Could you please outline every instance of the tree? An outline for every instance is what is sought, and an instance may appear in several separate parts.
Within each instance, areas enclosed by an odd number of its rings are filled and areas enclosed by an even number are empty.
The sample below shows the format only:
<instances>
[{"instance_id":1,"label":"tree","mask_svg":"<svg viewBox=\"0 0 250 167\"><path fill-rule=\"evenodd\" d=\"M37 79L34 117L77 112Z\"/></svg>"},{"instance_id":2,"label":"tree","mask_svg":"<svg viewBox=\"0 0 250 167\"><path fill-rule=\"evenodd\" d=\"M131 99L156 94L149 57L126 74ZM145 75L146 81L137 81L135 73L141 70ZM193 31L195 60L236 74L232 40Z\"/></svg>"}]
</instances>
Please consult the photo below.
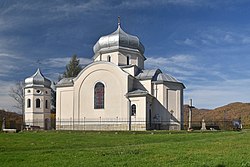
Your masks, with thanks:
<instances>
[{"instance_id":1,"label":"tree","mask_svg":"<svg viewBox=\"0 0 250 167\"><path fill-rule=\"evenodd\" d=\"M13 98L15 100L16 104L15 106L14 104L14 107L21 110L21 114L25 113L24 112L24 89L23 91L24 87L24 83L23 81L19 81L15 84L16 85L10 88L9 96Z\"/></svg>"},{"instance_id":2,"label":"tree","mask_svg":"<svg viewBox=\"0 0 250 167\"><path fill-rule=\"evenodd\" d=\"M71 58L70 62L68 64L67 63L66 70L63 75L64 78L75 77L79 74L82 69L82 67L81 67L79 62L81 61L77 58L77 55L73 55Z\"/></svg>"},{"instance_id":3,"label":"tree","mask_svg":"<svg viewBox=\"0 0 250 167\"><path fill-rule=\"evenodd\" d=\"M56 113L56 93L55 84L52 80L51 83L52 81L51 88L51 111L52 113Z\"/></svg>"}]
</instances>

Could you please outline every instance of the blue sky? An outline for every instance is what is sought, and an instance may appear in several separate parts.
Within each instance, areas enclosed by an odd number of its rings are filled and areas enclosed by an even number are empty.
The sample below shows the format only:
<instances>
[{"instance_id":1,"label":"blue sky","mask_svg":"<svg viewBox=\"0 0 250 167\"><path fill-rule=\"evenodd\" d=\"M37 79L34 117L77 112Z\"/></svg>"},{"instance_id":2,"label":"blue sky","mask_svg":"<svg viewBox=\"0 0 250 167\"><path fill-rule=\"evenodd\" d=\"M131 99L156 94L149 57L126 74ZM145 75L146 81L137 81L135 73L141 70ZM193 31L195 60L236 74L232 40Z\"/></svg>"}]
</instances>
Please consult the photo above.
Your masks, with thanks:
<instances>
[{"instance_id":1,"label":"blue sky","mask_svg":"<svg viewBox=\"0 0 250 167\"><path fill-rule=\"evenodd\" d=\"M99 38L116 30L117 26L117 17L121 16L121 24L124 31L138 36L145 47L145 55L147 59L145 63L146 68L160 68L164 72L172 75L186 85L185 96L185 103L188 103L188 99L192 98L196 107L201 108L213 108L233 102L250 102L250 21L250 1L241 0L237 1L231 0L154 0L132 0L126 1L104 0L53 0L21 0L0 0L0 107L9 110L13 110L13 101L8 95L10 87L15 83L31 75L40 67L45 76L55 81L64 70L66 65L73 54L77 54L83 66L90 63L93 55L92 47ZM40 64L36 63L39 59Z\"/></svg>"}]
</instances>

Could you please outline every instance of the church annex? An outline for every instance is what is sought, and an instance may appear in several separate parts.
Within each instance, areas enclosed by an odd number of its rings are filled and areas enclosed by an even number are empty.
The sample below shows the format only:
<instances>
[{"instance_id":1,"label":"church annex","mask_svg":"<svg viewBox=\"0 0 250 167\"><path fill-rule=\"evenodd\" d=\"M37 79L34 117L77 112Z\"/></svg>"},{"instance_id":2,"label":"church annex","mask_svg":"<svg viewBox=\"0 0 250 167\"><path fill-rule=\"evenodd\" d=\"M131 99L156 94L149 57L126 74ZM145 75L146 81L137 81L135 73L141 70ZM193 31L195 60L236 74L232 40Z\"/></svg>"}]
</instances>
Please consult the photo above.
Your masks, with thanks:
<instances>
[{"instance_id":1,"label":"church annex","mask_svg":"<svg viewBox=\"0 0 250 167\"><path fill-rule=\"evenodd\" d=\"M146 58L144 54L145 49L138 37L126 33L122 29L119 23L117 30L110 34L102 37L97 41L93 48L94 51L93 62L83 69L76 78L63 78L56 86L57 95L56 118L56 130L140 130L163 129L174 129L179 130L183 128L183 94L184 84L168 74L164 74L160 69L144 69L144 62Z\"/></svg>"}]
</instances>

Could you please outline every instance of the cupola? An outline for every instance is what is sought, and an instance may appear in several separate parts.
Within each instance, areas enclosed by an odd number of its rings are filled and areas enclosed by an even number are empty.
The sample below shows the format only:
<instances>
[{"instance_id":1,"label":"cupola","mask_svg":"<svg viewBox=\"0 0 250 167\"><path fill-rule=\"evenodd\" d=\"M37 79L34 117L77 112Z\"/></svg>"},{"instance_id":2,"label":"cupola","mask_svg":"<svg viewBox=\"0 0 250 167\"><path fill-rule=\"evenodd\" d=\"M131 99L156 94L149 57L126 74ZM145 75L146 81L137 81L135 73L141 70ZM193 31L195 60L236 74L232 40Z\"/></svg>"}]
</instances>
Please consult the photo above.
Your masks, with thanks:
<instances>
[{"instance_id":1,"label":"cupola","mask_svg":"<svg viewBox=\"0 0 250 167\"><path fill-rule=\"evenodd\" d=\"M145 50L143 45L140 41L138 37L136 36L131 35L122 30L120 23L118 23L118 27L117 30L110 34L105 36L102 36L96 43L93 48L93 50L95 54L102 51L106 52L110 50L121 48L137 50L138 51L143 55Z\"/></svg>"},{"instance_id":2,"label":"cupola","mask_svg":"<svg viewBox=\"0 0 250 167\"><path fill-rule=\"evenodd\" d=\"M51 81L48 79L44 77L39 68L38 68L36 72L31 76L25 79L25 88L30 87L35 87L33 86L41 87L45 87L50 88L51 86Z\"/></svg>"},{"instance_id":3,"label":"cupola","mask_svg":"<svg viewBox=\"0 0 250 167\"><path fill-rule=\"evenodd\" d=\"M100 37L98 41L96 43L93 48L94 54L95 52L93 59L95 61L107 61L115 64L119 66L136 66L140 69L144 69L144 61L147 59L144 57L144 53L145 49L143 45L137 36L131 35L125 32L121 27L120 20L118 16L118 26L116 30L112 33L111 34Z\"/></svg>"}]
</instances>

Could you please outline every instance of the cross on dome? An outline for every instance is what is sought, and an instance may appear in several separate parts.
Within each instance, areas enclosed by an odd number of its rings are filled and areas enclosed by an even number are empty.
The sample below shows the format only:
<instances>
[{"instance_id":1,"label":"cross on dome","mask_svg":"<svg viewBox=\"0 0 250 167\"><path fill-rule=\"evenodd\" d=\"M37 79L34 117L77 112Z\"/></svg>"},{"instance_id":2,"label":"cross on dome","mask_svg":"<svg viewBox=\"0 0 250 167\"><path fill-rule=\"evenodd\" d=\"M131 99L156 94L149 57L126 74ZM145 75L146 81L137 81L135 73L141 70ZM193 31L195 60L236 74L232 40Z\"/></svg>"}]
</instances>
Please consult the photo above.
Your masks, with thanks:
<instances>
[{"instance_id":1,"label":"cross on dome","mask_svg":"<svg viewBox=\"0 0 250 167\"><path fill-rule=\"evenodd\" d=\"M118 16L118 25L119 27L121 23L120 16Z\"/></svg>"}]
</instances>

